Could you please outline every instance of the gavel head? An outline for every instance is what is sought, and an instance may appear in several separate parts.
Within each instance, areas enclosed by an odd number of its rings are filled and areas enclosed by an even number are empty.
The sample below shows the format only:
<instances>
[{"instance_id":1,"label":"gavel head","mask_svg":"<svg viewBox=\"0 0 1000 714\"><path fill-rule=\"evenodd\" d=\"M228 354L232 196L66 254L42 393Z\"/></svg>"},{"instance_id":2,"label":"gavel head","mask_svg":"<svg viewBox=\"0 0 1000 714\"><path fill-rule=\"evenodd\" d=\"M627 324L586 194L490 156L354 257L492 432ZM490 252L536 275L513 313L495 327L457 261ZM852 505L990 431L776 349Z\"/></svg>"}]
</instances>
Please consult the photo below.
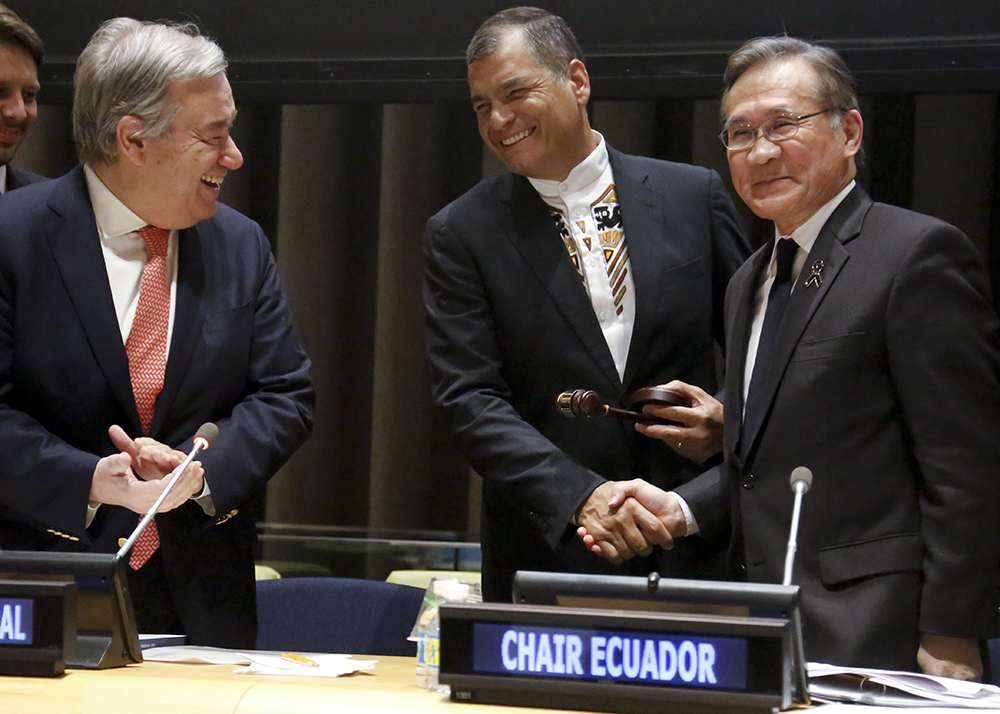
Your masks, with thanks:
<instances>
[{"instance_id":1,"label":"gavel head","mask_svg":"<svg viewBox=\"0 0 1000 714\"><path fill-rule=\"evenodd\" d=\"M556 406L559 413L566 418L585 418L601 416L607 414L607 408L599 394L591 390L576 389L578 390L568 390L559 394L556 400Z\"/></svg>"}]
</instances>

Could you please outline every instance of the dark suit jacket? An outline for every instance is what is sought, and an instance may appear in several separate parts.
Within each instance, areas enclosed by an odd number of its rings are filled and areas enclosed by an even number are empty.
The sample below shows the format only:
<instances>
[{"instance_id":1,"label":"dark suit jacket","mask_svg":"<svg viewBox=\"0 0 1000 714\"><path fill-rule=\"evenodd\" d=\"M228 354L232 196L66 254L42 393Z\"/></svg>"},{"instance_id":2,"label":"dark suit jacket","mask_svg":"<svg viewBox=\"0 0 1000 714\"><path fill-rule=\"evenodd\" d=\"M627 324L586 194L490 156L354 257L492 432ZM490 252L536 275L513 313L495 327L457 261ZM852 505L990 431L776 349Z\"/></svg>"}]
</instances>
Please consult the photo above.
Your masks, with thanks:
<instances>
[{"instance_id":1,"label":"dark suit jacket","mask_svg":"<svg viewBox=\"0 0 1000 714\"><path fill-rule=\"evenodd\" d=\"M268 242L257 224L221 204L215 216L180 232L174 328L162 392L157 399L149 436L187 452L194 433L204 421L214 421L221 431L209 450L200 455L218 515L209 518L194 501L156 517L169 585L185 630L193 643L252 648L256 631L253 564L254 523L242 505L279 467L310 433L313 398L308 361L292 331L291 316L281 292ZM116 452L108 436L108 426L119 423L132 437L143 433L131 389L128 364L82 168L78 167L62 178L23 188L0 199L0 547L21 549L84 548L112 552L138 522L138 515L119 507L102 506L89 530L85 524L92 474L99 458Z\"/></svg>"},{"instance_id":2,"label":"dark suit jacket","mask_svg":"<svg viewBox=\"0 0 1000 714\"><path fill-rule=\"evenodd\" d=\"M838 207L820 233L793 290L781 328L777 357L766 385L769 407L761 423L741 425L743 370L758 278L770 258L771 244L754 255L732 279L727 297L726 466L722 484L710 473L679 489L705 531L728 524L729 507L720 512L720 488L730 498L738 555L751 582L781 582L793 498L788 475L797 465L811 468L815 480L804 501L794 581L801 586L807 659L846 665L914 669L920 632L981 639L996 634L1000 559L1000 351L985 271L977 251L960 231L938 220L872 201L857 187ZM822 286L807 286L815 265L820 271Z\"/></svg>"},{"instance_id":3,"label":"dark suit jacket","mask_svg":"<svg viewBox=\"0 0 1000 714\"><path fill-rule=\"evenodd\" d=\"M567 420L557 414L554 400L564 389L594 389L614 407L628 391L678 378L715 391L714 343L722 340L722 308L725 284L748 252L730 199L714 171L625 155L609 150L636 290L636 316L624 379L620 379L590 300L544 202L525 178L506 173L484 181L432 218L427 225L425 298L434 398L455 433L461 449L484 481L482 534L484 597L510 601L512 574L519 569L644 573L660 566L667 575L696 575L705 561L704 543L688 543L664 555L664 563L636 562L617 569L585 549L569 526L578 507L602 481L640 476L667 488L694 476L702 468L677 456L661 443L639 435L630 424L611 419Z\"/></svg>"},{"instance_id":4,"label":"dark suit jacket","mask_svg":"<svg viewBox=\"0 0 1000 714\"><path fill-rule=\"evenodd\" d=\"M23 170L19 170L7 165L5 190L8 191L22 187L31 184L47 180L46 177Z\"/></svg>"}]
</instances>

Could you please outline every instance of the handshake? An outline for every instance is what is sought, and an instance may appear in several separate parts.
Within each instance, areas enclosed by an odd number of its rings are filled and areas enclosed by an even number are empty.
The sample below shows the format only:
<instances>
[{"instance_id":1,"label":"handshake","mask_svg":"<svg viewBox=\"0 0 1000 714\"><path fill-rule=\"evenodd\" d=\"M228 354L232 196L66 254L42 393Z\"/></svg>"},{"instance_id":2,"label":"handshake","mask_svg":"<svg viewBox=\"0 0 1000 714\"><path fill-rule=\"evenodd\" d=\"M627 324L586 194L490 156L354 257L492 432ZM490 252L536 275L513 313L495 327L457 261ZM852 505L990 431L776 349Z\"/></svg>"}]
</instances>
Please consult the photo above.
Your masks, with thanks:
<instances>
[{"instance_id":1,"label":"handshake","mask_svg":"<svg viewBox=\"0 0 1000 714\"><path fill-rule=\"evenodd\" d=\"M583 505L577 515L578 534L587 547L614 563L650 554L655 546L671 549L674 538L688 535L685 514L676 497L640 479L621 482L605 482L594 491ZM720 452L722 445L723 405L699 387L676 380L660 387L678 397L674 404L649 402L640 407L642 414L652 418L646 423L633 419L637 431L650 438L658 439L682 458L701 463ZM619 411L604 407L613 417ZM658 390L648 389L640 392L653 392Z\"/></svg>"},{"instance_id":2,"label":"handshake","mask_svg":"<svg viewBox=\"0 0 1000 714\"><path fill-rule=\"evenodd\" d=\"M672 549L674 538L688 535L685 514L676 497L640 479L620 482L609 481L598 486L581 508L577 518L577 534L591 550L616 564L634 557L652 554L654 546Z\"/></svg>"}]
</instances>

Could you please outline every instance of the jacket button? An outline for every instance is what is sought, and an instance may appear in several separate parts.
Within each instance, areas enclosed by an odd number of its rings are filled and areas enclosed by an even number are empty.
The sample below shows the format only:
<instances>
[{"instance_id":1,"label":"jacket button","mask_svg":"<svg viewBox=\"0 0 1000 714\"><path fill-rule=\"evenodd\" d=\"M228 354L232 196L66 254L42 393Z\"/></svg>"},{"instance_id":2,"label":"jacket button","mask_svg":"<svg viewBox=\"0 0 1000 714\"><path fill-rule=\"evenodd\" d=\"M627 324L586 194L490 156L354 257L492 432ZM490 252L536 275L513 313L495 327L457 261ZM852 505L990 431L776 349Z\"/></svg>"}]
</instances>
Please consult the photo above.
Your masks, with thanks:
<instances>
[{"instance_id":1,"label":"jacket button","mask_svg":"<svg viewBox=\"0 0 1000 714\"><path fill-rule=\"evenodd\" d=\"M744 489L749 490L753 488L755 482L755 478L753 474L748 474L743 477L742 485Z\"/></svg>"}]
</instances>

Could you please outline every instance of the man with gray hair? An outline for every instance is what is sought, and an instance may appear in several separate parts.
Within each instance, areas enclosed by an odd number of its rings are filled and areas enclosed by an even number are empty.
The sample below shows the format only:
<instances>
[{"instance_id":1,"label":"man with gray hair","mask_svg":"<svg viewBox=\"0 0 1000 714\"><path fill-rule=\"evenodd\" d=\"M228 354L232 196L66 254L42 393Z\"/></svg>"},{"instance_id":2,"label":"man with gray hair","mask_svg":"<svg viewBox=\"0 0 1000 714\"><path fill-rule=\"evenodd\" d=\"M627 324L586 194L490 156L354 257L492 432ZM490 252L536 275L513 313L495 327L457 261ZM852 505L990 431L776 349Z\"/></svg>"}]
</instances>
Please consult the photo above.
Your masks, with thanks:
<instances>
[{"instance_id":1,"label":"man with gray hair","mask_svg":"<svg viewBox=\"0 0 1000 714\"><path fill-rule=\"evenodd\" d=\"M59 179L26 187L0 201L0 546L6 549L116 551L159 496L202 422L216 422L219 437L184 474L130 554L129 583L140 632L183 632L193 644L251 648L257 637L252 547L256 533L245 501L266 482L310 433L314 398L308 361L294 333L268 241L257 224L216 201L226 173L242 166L242 156L229 134L236 114L222 50L195 28L117 18L102 25L79 57L75 78L74 135L82 165Z\"/></svg>"},{"instance_id":2,"label":"man with gray hair","mask_svg":"<svg viewBox=\"0 0 1000 714\"><path fill-rule=\"evenodd\" d=\"M577 40L563 19L537 8L521 7L498 12L479 28L466 50L470 93L483 141L509 171L485 180L433 217L426 227L425 301L434 396L472 466L483 478L482 546L484 598L510 601L513 574L520 569L578 572L661 573L672 576L712 576L713 545L695 540L622 565L609 565L587 551L573 536L576 522L596 527L613 480L641 476L669 488L694 476L719 450L722 410L710 395L715 389L714 344L721 341L722 301L727 280L748 252L732 203L715 171L619 153L589 126L590 81ZM616 407L631 391L677 379L699 386L690 407L674 407L668 444L639 436L631 425L609 419L568 421L556 412L556 397L565 390L590 388ZM666 532L643 508L618 510L618 520L604 529L619 558L649 554Z\"/></svg>"},{"instance_id":3,"label":"man with gray hair","mask_svg":"<svg viewBox=\"0 0 1000 714\"><path fill-rule=\"evenodd\" d=\"M43 44L37 33L15 13L0 3L0 194L22 186L44 180L42 176L9 166L29 130L37 118L37 96L40 88L37 71L43 60Z\"/></svg>"},{"instance_id":4,"label":"man with gray hair","mask_svg":"<svg viewBox=\"0 0 1000 714\"><path fill-rule=\"evenodd\" d=\"M729 58L722 104L722 136L736 190L757 216L774 221L776 235L734 275L725 302L727 344L724 466L677 487L672 495L638 482L616 486L658 514L676 537L697 538L732 527L732 576L755 582L781 582L793 502L788 476L800 465L810 468L814 479L803 506L793 582L801 586L806 658L846 666L915 670L969 680L983 675L980 642L1000 633L1000 347L984 264L974 245L956 228L933 218L872 201L854 179L864 126L849 71L835 50L788 37L767 37L750 41Z\"/></svg>"}]
</instances>

